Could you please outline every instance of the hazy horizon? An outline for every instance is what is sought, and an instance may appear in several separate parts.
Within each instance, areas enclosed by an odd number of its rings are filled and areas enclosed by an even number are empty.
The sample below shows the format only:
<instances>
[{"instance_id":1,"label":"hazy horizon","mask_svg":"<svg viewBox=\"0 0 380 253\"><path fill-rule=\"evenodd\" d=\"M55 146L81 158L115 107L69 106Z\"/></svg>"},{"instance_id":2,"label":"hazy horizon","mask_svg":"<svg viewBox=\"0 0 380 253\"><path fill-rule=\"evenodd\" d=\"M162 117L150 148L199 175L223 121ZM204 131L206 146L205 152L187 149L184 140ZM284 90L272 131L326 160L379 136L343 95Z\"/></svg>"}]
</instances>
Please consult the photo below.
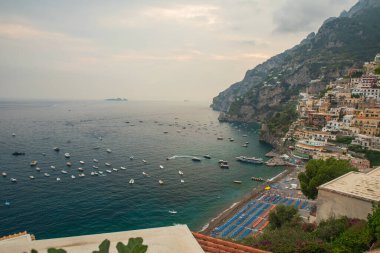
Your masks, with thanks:
<instances>
[{"instance_id":1,"label":"hazy horizon","mask_svg":"<svg viewBox=\"0 0 380 253\"><path fill-rule=\"evenodd\" d=\"M211 102L212 98L235 82L240 81L246 72L267 59L297 44L311 32L316 32L324 20L332 16L336 16L356 3L356 0L324 0L315 2L306 0L273 0L169 1L110 1L104 2L99 0L91 1L56 1L40 0L27 2L23 1L0 1L0 100L95 100L118 97L124 97L132 101L186 101Z\"/></svg>"}]
</instances>

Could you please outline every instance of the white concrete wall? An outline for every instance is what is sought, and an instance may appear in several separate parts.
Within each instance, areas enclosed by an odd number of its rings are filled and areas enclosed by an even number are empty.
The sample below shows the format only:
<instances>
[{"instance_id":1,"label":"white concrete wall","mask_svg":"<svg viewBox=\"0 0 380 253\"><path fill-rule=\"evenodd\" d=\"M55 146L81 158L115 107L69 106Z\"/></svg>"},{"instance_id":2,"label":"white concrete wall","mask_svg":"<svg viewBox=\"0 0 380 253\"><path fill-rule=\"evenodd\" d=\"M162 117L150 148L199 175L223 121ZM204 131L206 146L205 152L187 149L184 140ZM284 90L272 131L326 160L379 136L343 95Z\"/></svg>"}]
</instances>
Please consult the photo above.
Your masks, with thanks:
<instances>
[{"instance_id":1,"label":"white concrete wall","mask_svg":"<svg viewBox=\"0 0 380 253\"><path fill-rule=\"evenodd\" d=\"M317 205L317 222L318 224L321 220L325 220L332 216L334 217L346 216L350 218L357 218L366 220L368 214L372 212L372 204L371 202L353 198L321 189L320 188L318 192Z\"/></svg>"}]
</instances>

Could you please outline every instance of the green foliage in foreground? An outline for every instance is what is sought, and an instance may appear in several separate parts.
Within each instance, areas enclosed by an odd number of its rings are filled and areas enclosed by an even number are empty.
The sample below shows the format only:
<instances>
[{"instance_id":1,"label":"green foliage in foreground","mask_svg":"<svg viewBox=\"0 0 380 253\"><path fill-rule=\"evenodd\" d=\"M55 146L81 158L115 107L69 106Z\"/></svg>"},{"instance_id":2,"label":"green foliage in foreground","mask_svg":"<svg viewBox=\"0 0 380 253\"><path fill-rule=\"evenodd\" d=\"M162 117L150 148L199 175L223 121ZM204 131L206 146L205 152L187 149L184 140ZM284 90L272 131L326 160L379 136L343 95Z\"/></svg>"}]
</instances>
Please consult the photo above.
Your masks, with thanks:
<instances>
[{"instance_id":1,"label":"green foliage in foreground","mask_svg":"<svg viewBox=\"0 0 380 253\"><path fill-rule=\"evenodd\" d=\"M301 189L304 195L311 199L316 199L318 192L317 187L340 176L356 169L350 165L349 161L345 160L339 160L332 158L325 160L311 160L307 163L305 172L301 172L298 176L299 182L300 180Z\"/></svg>"},{"instance_id":2,"label":"green foliage in foreground","mask_svg":"<svg viewBox=\"0 0 380 253\"><path fill-rule=\"evenodd\" d=\"M269 215L269 227L272 229L280 228L290 223L295 222L298 218L297 212L298 213L297 209L293 206L278 205Z\"/></svg>"},{"instance_id":3,"label":"green foliage in foreground","mask_svg":"<svg viewBox=\"0 0 380 253\"><path fill-rule=\"evenodd\" d=\"M373 214L369 215L369 221L354 219L350 219L346 217L338 218L331 218L322 222L318 225L299 222L285 222L282 226L275 228L268 226L261 234L256 237L248 237L240 241L240 243L253 247L277 253L291 253L295 252L306 253L312 252L319 253L331 252L342 253L356 253L363 252L369 249L371 245L379 241L380 231L380 205L374 206Z\"/></svg>"},{"instance_id":4,"label":"green foliage in foreground","mask_svg":"<svg viewBox=\"0 0 380 253\"><path fill-rule=\"evenodd\" d=\"M122 242L118 242L116 246L118 253L146 253L148 247L147 245L143 245L143 239L139 237L135 238L130 238L127 245L124 245ZM99 250L94 251L91 253L109 253L110 243L109 239L105 239L99 246ZM67 251L60 249L51 248L46 252L51 253L67 253ZM32 249L30 253L38 253L36 250Z\"/></svg>"}]
</instances>

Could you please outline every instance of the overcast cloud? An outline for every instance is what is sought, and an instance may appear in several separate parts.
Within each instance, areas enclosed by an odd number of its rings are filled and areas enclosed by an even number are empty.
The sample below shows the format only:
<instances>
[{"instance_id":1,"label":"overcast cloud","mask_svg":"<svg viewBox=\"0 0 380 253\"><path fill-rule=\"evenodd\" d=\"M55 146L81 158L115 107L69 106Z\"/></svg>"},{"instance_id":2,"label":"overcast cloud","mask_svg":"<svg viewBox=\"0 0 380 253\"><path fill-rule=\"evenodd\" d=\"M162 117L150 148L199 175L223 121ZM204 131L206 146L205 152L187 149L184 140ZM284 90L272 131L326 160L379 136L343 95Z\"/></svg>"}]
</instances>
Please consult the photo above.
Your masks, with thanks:
<instances>
[{"instance_id":1,"label":"overcast cloud","mask_svg":"<svg viewBox=\"0 0 380 253\"><path fill-rule=\"evenodd\" d=\"M63 99L102 99L106 97L126 97L133 100L181 100L185 99L209 101L221 91L244 76L245 71L301 41L308 33L316 31L326 18L337 15L354 4L356 0L283 0L159 1L79 1L75 0L61 1L40 0L30 1L0 1L0 98Z\"/></svg>"}]
</instances>

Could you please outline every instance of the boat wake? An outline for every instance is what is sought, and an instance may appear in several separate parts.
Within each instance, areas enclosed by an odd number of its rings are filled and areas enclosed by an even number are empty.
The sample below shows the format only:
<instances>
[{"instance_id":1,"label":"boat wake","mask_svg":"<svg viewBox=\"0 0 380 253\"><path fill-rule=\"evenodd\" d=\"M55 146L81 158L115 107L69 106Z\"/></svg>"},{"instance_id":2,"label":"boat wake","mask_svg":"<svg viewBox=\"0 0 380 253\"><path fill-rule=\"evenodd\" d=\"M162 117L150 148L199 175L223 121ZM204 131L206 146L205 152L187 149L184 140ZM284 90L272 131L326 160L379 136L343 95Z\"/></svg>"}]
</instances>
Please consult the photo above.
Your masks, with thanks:
<instances>
[{"instance_id":1,"label":"boat wake","mask_svg":"<svg viewBox=\"0 0 380 253\"><path fill-rule=\"evenodd\" d=\"M175 155L171 157L168 157L168 160L172 160L178 158L192 158L195 156L183 155Z\"/></svg>"}]
</instances>

